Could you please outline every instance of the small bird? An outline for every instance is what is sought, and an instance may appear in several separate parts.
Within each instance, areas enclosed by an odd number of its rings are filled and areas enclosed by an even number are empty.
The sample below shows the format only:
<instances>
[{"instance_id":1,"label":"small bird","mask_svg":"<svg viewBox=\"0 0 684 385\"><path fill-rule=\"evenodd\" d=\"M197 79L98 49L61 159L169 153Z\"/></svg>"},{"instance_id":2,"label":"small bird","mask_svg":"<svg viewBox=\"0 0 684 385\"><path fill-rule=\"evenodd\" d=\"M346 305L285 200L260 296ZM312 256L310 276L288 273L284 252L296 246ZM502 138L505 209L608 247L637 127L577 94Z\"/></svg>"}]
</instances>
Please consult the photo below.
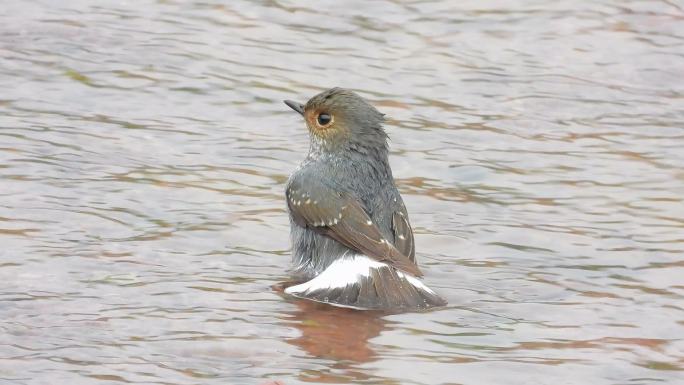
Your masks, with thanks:
<instances>
[{"instance_id":1,"label":"small bird","mask_svg":"<svg viewBox=\"0 0 684 385\"><path fill-rule=\"evenodd\" d=\"M308 156L289 178L286 187L286 198L291 226L293 268L292 275L302 283L287 288L285 292L296 297L357 309L416 310L446 305L445 301L418 278L423 275L416 262L414 239L406 207L395 185L388 159L388 137L382 126L384 115L350 89L332 88L313 97L304 105L287 99L284 103L303 116L310 134L310 146Z\"/></svg>"}]
</instances>

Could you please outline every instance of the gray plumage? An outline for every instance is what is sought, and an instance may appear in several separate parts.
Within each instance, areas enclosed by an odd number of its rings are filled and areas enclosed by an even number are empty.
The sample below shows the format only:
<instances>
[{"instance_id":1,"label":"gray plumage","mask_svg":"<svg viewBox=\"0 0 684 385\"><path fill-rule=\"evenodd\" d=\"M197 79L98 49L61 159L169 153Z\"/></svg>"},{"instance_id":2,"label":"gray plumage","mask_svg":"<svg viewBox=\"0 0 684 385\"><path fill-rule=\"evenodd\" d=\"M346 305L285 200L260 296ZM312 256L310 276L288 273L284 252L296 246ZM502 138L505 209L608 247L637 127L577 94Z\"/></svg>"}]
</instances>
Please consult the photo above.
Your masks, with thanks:
<instances>
[{"instance_id":1,"label":"gray plumage","mask_svg":"<svg viewBox=\"0 0 684 385\"><path fill-rule=\"evenodd\" d=\"M358 308L415 309L442 305L446 302L425 286L412 284L421 274L416 262L413 236L404 202L395 185L388 159L387 135L382 126L384 116L355 93L344 89L334 88L312 97L304 106L290 101L285 102L304 116L311 135L309 155L290 177L286 187L286 197L290 216L293 260L293 276L302 281L309 281L319 276L336 261L356 255L368 256L373 268L351 277L352 281L341 286L321 287L314 285L301 292L292 289L291 294L314 300Z\"/></svg>"}]
</instances>

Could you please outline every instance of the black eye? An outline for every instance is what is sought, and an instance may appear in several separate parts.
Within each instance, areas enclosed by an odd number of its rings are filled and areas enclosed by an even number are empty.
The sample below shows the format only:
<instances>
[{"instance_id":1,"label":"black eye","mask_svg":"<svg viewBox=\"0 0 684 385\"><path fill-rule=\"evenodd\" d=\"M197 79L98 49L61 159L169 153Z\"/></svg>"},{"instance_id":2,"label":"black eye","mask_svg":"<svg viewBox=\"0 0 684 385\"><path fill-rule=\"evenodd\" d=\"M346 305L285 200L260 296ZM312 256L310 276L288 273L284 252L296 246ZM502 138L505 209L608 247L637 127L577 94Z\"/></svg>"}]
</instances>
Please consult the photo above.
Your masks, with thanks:
<instances>
[{"instance_id":1,"label":"black eye","mask_svg":"<svg viewBox=\"0 0 684 385\"><path fill-rule=\"evenodd\" d=\"M326 113L322 113L318 115L317 119L318 123L322 126L324 126L330 123L332 119L330 115Z\"/></svg>"}]
</instances>

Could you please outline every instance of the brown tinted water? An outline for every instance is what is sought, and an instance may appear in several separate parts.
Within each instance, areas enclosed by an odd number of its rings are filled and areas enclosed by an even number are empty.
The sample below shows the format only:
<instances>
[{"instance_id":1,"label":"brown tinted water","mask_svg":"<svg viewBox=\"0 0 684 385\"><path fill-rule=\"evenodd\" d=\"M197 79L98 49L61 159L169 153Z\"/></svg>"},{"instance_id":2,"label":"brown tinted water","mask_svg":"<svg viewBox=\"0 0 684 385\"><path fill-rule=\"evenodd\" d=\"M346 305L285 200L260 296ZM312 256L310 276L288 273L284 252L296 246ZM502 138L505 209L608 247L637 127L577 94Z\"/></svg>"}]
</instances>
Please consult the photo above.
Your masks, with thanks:
<instances>
[{"instance_id":1,"label":"brown tinted water","mask_svg":"<svg viewBox=\"0 0 684 385\"><path fill-rule=\"evenodd\" d=\"M275 378L289 385L308 383L422 384L684 384L684 5L678 1L432 1L428 2L162 1L4 1L0 7L0 378L2 384L255 384ZM272 287L287 279L289 237L282 184L308 151L304 124L281 100L301 100L333 85L356 89L389 116L393 170L410 212L426 282L450 300L449 307L428 313L386 315L345 310L291 300Z\"/></svg>"}]
</instances>

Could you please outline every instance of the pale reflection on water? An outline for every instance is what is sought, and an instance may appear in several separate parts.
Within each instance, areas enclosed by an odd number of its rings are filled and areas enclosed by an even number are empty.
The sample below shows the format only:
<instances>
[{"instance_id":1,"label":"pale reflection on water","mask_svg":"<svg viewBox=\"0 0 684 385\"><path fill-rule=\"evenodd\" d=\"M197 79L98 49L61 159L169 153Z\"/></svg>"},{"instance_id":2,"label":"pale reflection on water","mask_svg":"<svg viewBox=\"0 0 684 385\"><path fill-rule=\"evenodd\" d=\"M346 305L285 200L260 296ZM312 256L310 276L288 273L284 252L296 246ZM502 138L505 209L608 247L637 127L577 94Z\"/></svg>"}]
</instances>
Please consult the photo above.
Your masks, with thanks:
<instances>
[{"instance_id":1,"label":"pale reflection on water","mask_svg":"<svg viewBox=\"0 0 684 385\"><path fill-rule=\"evenodd\" d=\"M283 319L291 321L291 325L300 330L300 335L287 342L302 349L308 356L330 360L332 364L328 368L314 371L306 371L299 373L299 379L306 382L323 383L369 380L375 378L372 374L356 369L356 365L363 363L375 361L378 357L370 342L371 339L376 337L383 331L388 329L387 322L379 312L360 312L349 309L331 308L323 304L301 301L295 303L298 309L291 316Z\"/></svg>"},{"instance_id":2,"label":"pale reflection on water","mask_svg":"<svg viewBox=\"0 0 684 385\"><path fill-rule=\"evenodd\" d=\"M378 2L220 1L67 2L9 0L0 7L0 329L0 384L257 384L272 378L286 383L477 384L648 384L681 382L684 365L684 71L684 7L676 1L486 1ZM362 313L296 301L271 288L287 279L289 236L283 197L283 182L307 152L307 135L301 121L280 100L302 100L331 85L356 89L388 115L394 174L407 203L426 280L451 302L447 309L413 314Z\"/></svg>"}]
</instances>

